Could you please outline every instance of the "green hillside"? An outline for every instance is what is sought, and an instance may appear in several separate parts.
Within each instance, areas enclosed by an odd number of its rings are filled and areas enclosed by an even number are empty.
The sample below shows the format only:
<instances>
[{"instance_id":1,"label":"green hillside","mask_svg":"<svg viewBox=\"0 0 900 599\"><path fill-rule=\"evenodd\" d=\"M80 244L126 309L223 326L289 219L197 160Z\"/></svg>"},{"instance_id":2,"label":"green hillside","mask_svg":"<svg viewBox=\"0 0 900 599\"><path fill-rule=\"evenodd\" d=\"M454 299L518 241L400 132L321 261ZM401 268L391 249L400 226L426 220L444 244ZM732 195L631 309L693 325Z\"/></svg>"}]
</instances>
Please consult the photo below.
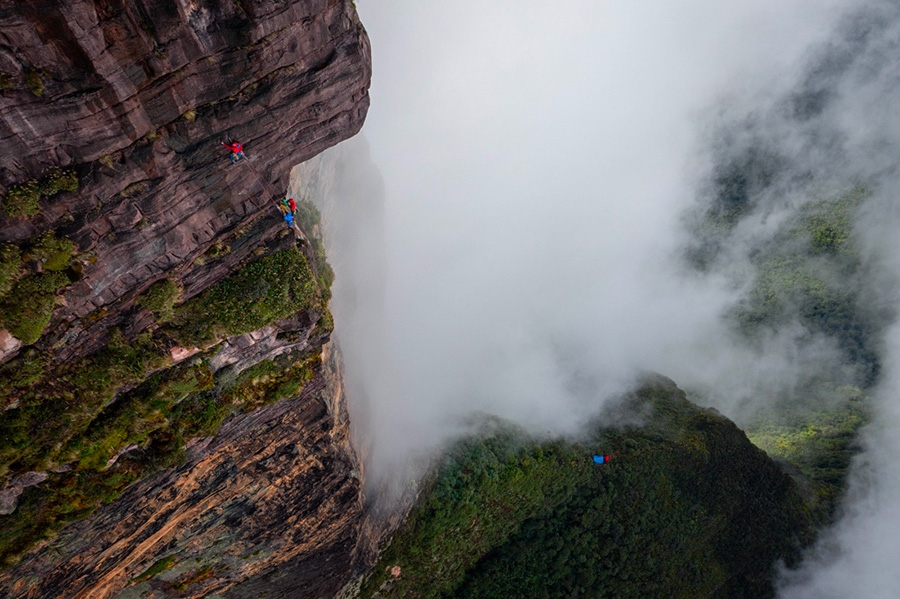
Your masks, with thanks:
<instances>
[{"instance_id":1,"label":"green hillside","mask_svg":"<svg viewBox=\"0 0 900 599\"><path fill-rule=\"evenodd\" d=\"M731 422L714 411L694 407L671 381L657 376L617 407L642 416L645 426L611 430L599 423L590 438L579 441L535 439L505 423L491 421L482 434L459 443L439 466L411 513L360 587L360 597L608 597L761 598L773 596L772 575L776 562L796 563L800 549L814 537L814 521L793 481ZM611 462L599 466L592 461L592 454L611 454Z\"/></svg>"}]
</instances>

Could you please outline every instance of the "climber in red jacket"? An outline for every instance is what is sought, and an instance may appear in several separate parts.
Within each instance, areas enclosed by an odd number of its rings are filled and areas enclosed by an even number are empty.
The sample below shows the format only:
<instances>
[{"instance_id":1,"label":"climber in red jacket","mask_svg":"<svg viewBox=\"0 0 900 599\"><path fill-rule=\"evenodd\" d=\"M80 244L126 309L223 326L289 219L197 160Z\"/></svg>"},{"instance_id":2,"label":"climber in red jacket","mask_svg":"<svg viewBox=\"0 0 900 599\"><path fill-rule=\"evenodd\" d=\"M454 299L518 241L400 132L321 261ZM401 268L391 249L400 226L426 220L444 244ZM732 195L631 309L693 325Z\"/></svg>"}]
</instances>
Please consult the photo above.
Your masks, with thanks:
<instances>
[{"instance_id":1,"label":"climber in red jacket","mask_svg":"<svg viewBox=\"0 0 900 599\"><path fill-rule=\"evenodd\" d=\"M243 152L242 145L238 142L234 141L229 144L222 142L222 145L231 151L232 153L230 156L232 164L236 163L240 158L246 158Z\"/></svg>"}]
</instances>

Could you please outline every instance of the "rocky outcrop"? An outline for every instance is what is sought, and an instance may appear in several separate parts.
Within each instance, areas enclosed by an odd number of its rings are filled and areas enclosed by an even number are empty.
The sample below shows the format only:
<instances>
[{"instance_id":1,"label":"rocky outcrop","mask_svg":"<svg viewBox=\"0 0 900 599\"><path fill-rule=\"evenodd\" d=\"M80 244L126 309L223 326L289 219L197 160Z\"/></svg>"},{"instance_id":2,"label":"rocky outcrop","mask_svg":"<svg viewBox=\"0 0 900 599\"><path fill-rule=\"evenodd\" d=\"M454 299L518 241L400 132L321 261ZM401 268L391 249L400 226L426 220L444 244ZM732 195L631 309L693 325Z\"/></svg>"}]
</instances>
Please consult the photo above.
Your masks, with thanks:
<instances>
[{"instance_id":1,"label":"rocky outcrop","mask_svg":"<svg viewBox=\"0 0 900 599\"><path fill-rule=\"evenodd\" d=\"M15 354L22 345L20 340L17 339L6 330L0 330L0 362L3 362L7 358Z\"/></svg>"},{"instance_id":2,"label":"rocky outcrop","mask_svg":"<svg viewBox=\"0 0 900 599\"><path fill-rule=\"evenodd\" d=\"M40 346L65 352L64 358L96 349L98 332L122 322L133 298L160 277L173 274L185 281L186 298L222 278L278 232L281 225L270 196L284 191L291 167L360 130L367 109L370 62L368 39L348 0L281 0L197 2L90 0L63 3L18 1L0 4L0 171L0 190L7 208L14 187L43 179L54 166L72 170L78 175L79 190L42 197L37 216L0 217L0 241L19 242L49 228L76 241L84 261L81 279L66 291L64 306L58 308ZM230 138L242 141L249 160L232 166L219 142ZM214 243L230 235L231 253L210 266L201 259Z\"/></svg>"},{"instance_id":3,"label":"rocky outcrop","mask_svg":"<svg viewBox=\"0 0 900 599\"><path fill-rule=\"evenodd\" d=\"M31 471L15 477L14 477L8 485L0 491L0 515L7 515L11 513L15 510L19 497L24 489L28 487L33 486L47 479L48 475L44 472Z\"/></svg>"},{"instance_id":4,"label":"rocky outcrop","mask_svg":"<svg viewBox=\"0 0 900 599\"><path fill-rule=\"evenodd\" d=\"M331 596L349 579L362 510L357 459L351 445L338 355L326 348L325 366L300 397L274 404L229 421L214 438L202 440L189 448L187 464L133 485L124 496L64 532L52 543L0 578L0 595L15 597L129 598L208 597L216 594L225 598Z\"/></svg>"}]
</instances>

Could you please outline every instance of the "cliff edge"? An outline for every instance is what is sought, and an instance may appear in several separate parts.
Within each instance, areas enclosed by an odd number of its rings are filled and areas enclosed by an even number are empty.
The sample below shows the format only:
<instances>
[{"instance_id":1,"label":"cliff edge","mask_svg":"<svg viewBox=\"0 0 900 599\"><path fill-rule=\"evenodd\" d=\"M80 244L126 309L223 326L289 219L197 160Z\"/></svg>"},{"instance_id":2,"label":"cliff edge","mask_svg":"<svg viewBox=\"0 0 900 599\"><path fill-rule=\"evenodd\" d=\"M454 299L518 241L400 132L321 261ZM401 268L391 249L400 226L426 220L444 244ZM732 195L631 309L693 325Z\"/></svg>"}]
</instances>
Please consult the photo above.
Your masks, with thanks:
<instances>
[{"instance_id":1,"label":"cliff edge","mask_svg":"<svg viewBox=\"0 0 900 599\"><path fill-rule=\"evenodd\" d=\"M252 596L332 595L349 574L361 511L358 461L350 442L337 354L327 345L334 324L328 309L332 276L318 233L318 212L308 202L299 206L297 238L285 227L275 201L287 187L290 168L359 131L366 115L371 68L369 41L351 2L344 0L253 0L197 2L91 0L62 3L15 0L0 6L0 268L0 592L9 597ZM246 158L233 164L221 142L243 142Z\"/></svg>"},{"instance_id":2,"label":"cliff edge","mask_svg":"<svg viewBox=\"0 0 900 599\"><path fill-rule=\"evenodd\" d=\"M239 230L269 211L266 223L252 233L262 242L281 228L266 185L283 193L292 167L359 131L367 110L371 65L369 42L350 2L343 0L262 1L186 3L163 1L8 2L0 6L0 68L4 88L0 95L0 192L4 214L0 219L0 242L21 243L48 230L74 241L84 258L79 279L67 288L41 346L63 345L62 358L97 348L97 332L119 323L130 300L168 272L177 271L187 299L221 278L255 248L239 248L213 267L195 262L223 235ZM232 139L241 141L251 162L232 166L220 142ZM77 190L61 189L59 173L77 176Z\"/></svg>"}]
</instances>

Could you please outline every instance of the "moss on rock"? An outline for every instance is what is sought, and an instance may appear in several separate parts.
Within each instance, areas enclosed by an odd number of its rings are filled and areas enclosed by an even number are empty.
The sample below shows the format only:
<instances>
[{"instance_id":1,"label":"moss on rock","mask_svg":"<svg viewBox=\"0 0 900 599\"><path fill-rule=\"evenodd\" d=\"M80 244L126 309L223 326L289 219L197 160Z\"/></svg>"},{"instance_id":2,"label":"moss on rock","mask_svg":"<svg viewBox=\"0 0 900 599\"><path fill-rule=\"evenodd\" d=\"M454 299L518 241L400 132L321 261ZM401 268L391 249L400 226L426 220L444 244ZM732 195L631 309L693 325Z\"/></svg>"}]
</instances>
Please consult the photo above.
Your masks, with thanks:
<instances>
[{"instance_id":1,"label":"moss on rock","mask_svg":"<svg viewBox=\"0 0 900 599\"><path fill-rule=\"evenodd\" d=\"M54 271L61 271L68 268L76 246L71 240L57 237L53 231L47 231L30 241L30 247L27 252L29 257L40 260L45 270Z\"/></svg>"},{"instance_id":2,"label":"moss on rock","mask_svg":"<svg viewBox=\"0 0 900 599\"><path fill-rule=\"evenodd\" d=\"M32 344L39 339L50 319L57 300L57 292L70 283L69 279L63 273L49 272L26 277L18 281L0 303L0 323L7 328L26 345Z\"/></svg>"},{"instance_id":3,"label":"moss on rock","mask_svg":"<svg viewBox=\"0 0 900 599\"><path fill-rule=\"evenodd\" d=\"M15 283L22 274L22 266L21 253L19 249L16 245L4 243L0 245L0 301L10 291Z\"/></svg>"},{"instance_id":4,"label":"moss on rock","mask_svg":"<svg viewBox=\"0 0 900 599\"><path fill-rule=\"evenodd\" d=\"M32 216L38 214L40 211L39 203L41 196L39 185L37 181L32 179L21 184L13 185L9 190L4 198L3 205L3 209L9 217L24 216Z\"/></svg>"},{"instance_id":5,"label":"moss on rock","mask_svg":"<svg viewBox=\"0 0 900 599\"><path fill-rule=\"evenodd\" d=\"M174 307L180 298L181 290L178 285L169 279L164 279L154 283L142 294L136 299L137 303L155 314L160 322L165 322L171 319L174 315Z\"/></svg>"}]
</instances>

